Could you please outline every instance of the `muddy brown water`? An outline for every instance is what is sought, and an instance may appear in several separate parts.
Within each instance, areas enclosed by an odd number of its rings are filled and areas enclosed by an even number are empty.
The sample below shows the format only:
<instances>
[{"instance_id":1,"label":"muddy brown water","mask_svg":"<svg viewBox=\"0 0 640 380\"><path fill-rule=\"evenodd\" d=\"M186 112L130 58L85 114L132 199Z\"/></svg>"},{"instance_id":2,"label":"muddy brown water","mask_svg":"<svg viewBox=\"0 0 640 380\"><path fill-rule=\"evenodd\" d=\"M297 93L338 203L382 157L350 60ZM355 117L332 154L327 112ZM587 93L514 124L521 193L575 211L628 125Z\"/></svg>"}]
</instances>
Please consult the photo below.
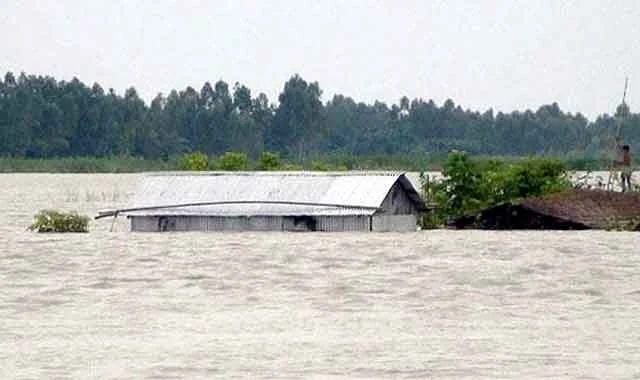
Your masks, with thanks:
<instances>
[{"instance_id":1,"label":"muddy brown water","mask_svg":"<svg viewBox=\"0 0 640 380\"><path fill-rule=\"evenodd\" d=\"M208 379L212 378L307 379L640 379L640 234L617 232L533 232L431 231L404 233L130 233L125 219L119 218L110 233L111 220L92 222L89 234L41 234L25 231L38 209L53 207L94 215L98 209L123 206L134 191L139 174L1 174L0 197L0 379Z\"/></svg>"}]
</instances>

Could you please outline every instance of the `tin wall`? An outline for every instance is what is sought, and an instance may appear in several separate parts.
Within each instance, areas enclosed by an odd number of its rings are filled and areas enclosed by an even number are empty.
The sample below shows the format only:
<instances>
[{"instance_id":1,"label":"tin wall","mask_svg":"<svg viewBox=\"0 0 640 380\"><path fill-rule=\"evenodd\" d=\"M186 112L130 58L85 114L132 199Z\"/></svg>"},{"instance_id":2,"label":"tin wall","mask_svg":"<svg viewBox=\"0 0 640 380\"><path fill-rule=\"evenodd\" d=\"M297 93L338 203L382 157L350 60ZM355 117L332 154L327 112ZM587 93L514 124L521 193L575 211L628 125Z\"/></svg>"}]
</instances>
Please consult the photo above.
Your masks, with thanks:
<instances>
[{"instance_id":1,"label":"tin wall","mask_svg":"<svg viewBox=\"0 0 640 380\"><path fill-rule=\"evenodd\" d=\"M371 231L371 220L369 216L363 215L354 216L263 216L241 217L193 216L130 216L131 222L131 230L141 232L174 231L324 231L328 232L351 231Z\"/></svg>"}]
</instances>

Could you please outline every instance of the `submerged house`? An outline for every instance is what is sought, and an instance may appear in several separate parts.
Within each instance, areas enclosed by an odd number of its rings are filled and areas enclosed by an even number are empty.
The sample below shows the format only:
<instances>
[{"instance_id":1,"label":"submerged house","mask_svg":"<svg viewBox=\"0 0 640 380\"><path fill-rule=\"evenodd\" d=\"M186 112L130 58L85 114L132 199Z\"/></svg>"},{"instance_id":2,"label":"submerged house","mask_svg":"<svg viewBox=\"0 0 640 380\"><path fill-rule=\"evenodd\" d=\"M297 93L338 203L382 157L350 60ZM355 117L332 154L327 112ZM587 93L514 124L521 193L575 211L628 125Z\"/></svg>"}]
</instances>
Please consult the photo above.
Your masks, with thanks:
<instances>
[{"instance_id":1,"label":"submerged house","mask_svg":"<svg viewBox=\"0 0 640 380\"><path fill-rule=\"evenodd\" d=\"M222 174L215 173L193 174L149 175L144 178L138 190L126 209L118 210L117 214L125 215L130 219L132 231L218 231L222 230L243 231L414 231L417 227L417 215L425 209L425 205L414 187L404 174L351 174L248 172L244 173Z\"/></svg>"},{"instance_id":2,"label":"submerged house","mask_svg":"<svg viewBox=\"0 0 640 380\"><path fill-rule=\"evenodd\" d=\"M490 208L476 214L460 217L450 223L450 227L457 228L503 229L545 229L568 230L607 229L640 230L640 193L632 192L624 193L599 190L571 190L546 196L525 199L519 202L507 203Z\"/></svg>"}]
</instances>

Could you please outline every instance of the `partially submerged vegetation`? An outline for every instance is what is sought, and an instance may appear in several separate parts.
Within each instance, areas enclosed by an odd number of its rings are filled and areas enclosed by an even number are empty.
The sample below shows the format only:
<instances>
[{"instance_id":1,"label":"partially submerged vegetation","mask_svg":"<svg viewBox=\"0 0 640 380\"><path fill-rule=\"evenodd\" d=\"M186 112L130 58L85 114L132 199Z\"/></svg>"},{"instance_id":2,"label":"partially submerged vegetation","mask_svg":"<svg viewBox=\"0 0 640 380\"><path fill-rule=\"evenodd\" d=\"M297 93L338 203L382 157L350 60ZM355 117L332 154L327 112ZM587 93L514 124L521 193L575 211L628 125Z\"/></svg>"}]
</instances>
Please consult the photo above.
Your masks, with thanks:
<instances>
[{"instance_id":1,"label":"partially submerged vegetation","mask_svg":"<svg viewBox=\"0 0 640 380\"><path fill-rule=\"evenodd\" d=\"M73 157L40 159L30 158L0 157L0 172L6 173L19 172L23 173L36 172L63 173L122 173L151 171L174 170L177 165L173 160L147 159L123 156L125 157Z\"/></svg>"},{"instance_id":2,"label":"partially submerged vegetation","mask_svg":"<svg viewBox=\"0 0 640 380\"><path fill-rule=\"evenodd\" d=\"M207 170L209 166L209 161L208 156L200 152L195 152L190 154L185 154L179 162L178 167L179 170L200 171Z\"/></svg>"},{"instance_id":3,"label":"partially submerged vegetation","mask_svg":"<svg viewBox=\"0 0 640 380\"><path fill-rule=\"evenodd\" d=\"M396 170L401 171L440 170L444 158L440 155L404 156L380 155L358 156L347 154L339 154L310 156L299 161L294 161L284 158L277 152L264 151L254 159L242 152L226 152L218 156L209 156L202 152L197 151L190 153L186 153L177 160L176 170L198 171L211 170L234 171L251 171L255 170L266 171L297 171L301 170L324 171L371 170Z\"/></svg>"},{"instance_id":4,"label":"partially submerged vegetation","mask_svg":"<svg viewBox=\"0 0 640 380\"><path fill-rule=\"evenodd\" d=\"M74 212L66 212L55 210L40 210L35 216L35 221L29 228L29 230L40 232L56 232L60 233L69 232L88 232L89 217Z\"/></svg>"},{"instance_id":5,"label":"partially submerged vegetation","mask_svg":"<svg viewBox=\"0 0 640 380\"><path fill-rule=\"evenodd\" d=\"M230 171L241 170L305 170L330 171L363 170L431 171L441 171L448 157L440 153L408 154L404 155L382 154L357 155L345 153L317 154L297 160L285 157L277 152L264 151L255 157L250 156L245 153L230 151L217 156L196 151L187 153L165 157L161 159L146 159L127 156L93 157L74 157L41 159L29 158L0 157L0 172L100 173L125 173L155 171L190 170L226 170ZM607 170L610 161L604 160L562 160L568 170ZM484 156L474 155L474 161L500 161L506 163L519 163L527 160L526 158L511 156Z\"/></svg>"},{"instance_id":6,"label":"partially submerged vegetation","mask_svg":"<svg viewBox=\"0 0 640 380\"><path fill-rule=\"evenodd\" d=\"M434 205L435 209L424 216L421 221L422 228L436 228L444 226L448 221L454 218L475 213L500 204L526 198L550 194L571 188L566 165L560 161L552 159L531 158L513 162L507 162L495 159L487 160L476 160L461 152L452 152L443 165L442 180L435 180L429 176L421 175L423 195L427 202Z\"/></svg>"}]
</instances>

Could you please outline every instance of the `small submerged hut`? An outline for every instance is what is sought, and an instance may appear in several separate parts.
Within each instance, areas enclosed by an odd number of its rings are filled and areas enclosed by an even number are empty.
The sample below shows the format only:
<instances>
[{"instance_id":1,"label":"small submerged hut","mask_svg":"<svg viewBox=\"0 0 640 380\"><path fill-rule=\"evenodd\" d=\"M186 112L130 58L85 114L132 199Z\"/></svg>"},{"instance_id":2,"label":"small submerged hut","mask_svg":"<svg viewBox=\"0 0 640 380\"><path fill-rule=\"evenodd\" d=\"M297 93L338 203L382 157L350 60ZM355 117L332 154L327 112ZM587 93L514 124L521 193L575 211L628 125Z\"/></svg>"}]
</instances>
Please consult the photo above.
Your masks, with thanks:
<instances>
[{"instance_id":1,"label":"small submerged hut","mask_svg":"<svg viewBox=\"0 0 640 380\"><path fill-rule=\"evenodd\" d=\"M518 202L507 203L484 210L476 214L463 216L452 221L449 226L455 228L498 229L545 229L568 230L603 229L640 230L640 193L632 192L623 193L598 190L571 190L545 196L525 199Z\"/></svg>"},{"instance_id":2,"label":"small submerged hut","mask_svg":"<svg viewBox=\"0 0 640 380\"><path fill-rule=\"evenodd\" d=\"M414 231L417 227L417 215L426 208L417 191L404 174L355 174L247 172L227 174L221 173L146 175L127 209L117 210L116 214L125 215L130 219L132 231L218 231L222 230L243 231Z\"/></svg>"}]
</instances>

